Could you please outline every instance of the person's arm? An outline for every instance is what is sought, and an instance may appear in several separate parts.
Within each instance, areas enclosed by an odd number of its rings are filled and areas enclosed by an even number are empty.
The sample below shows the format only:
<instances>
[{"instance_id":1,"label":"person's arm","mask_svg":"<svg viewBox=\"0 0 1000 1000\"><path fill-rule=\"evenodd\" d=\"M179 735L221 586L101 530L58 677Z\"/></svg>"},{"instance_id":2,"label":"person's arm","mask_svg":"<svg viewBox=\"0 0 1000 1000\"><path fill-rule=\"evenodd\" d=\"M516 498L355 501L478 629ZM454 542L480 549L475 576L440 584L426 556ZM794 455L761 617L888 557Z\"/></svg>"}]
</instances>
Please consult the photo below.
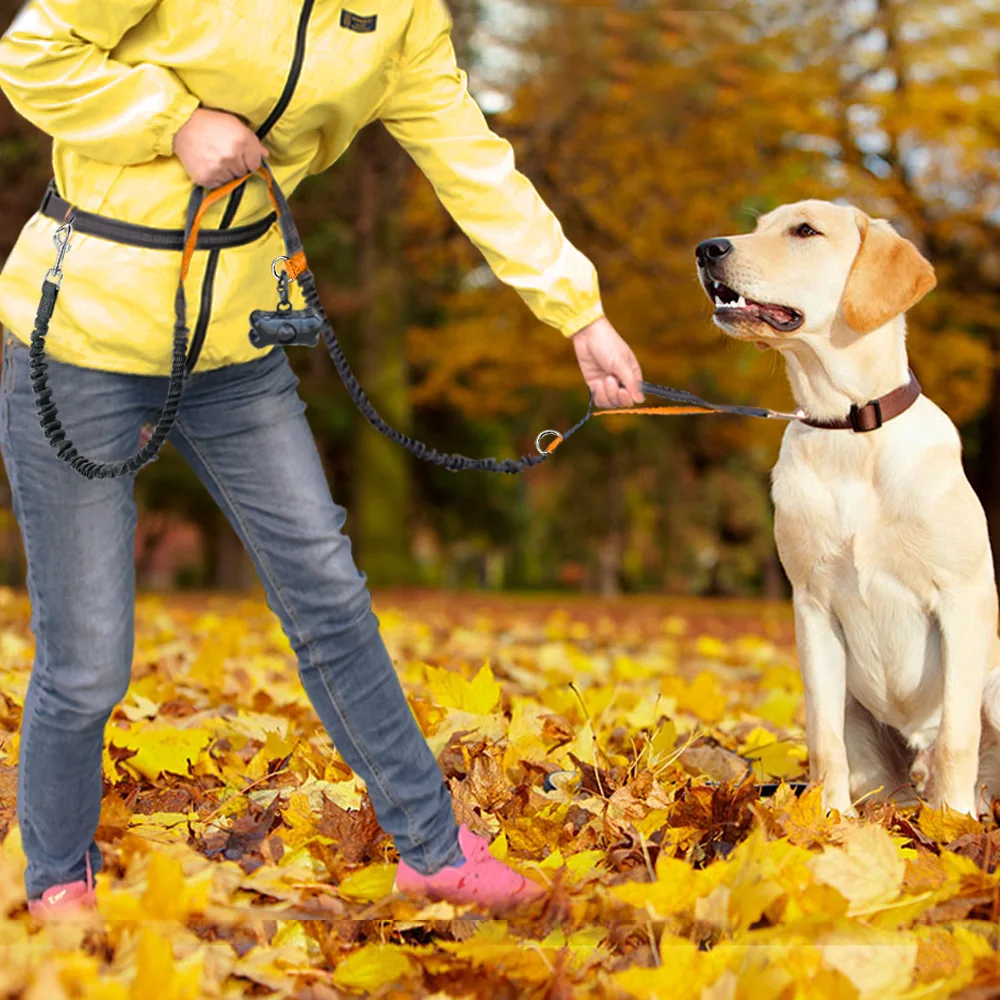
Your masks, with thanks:
<instances>
[{"instance_id":1,"label":"person's arm","mask_svg":"<svg viewBox=\"0 0 1000 1000\"><path fill-rule=\"evenodd\" d=\"M497 278L516 289L537 318L572 338L582 372L599 406L623 406L642 401L640 368L634 355L604 316L595 266L565 237L561 225L527 178L516 170L512 146L491 131L481 111L468 92L466 74L458 67L450 35L451 19L443 0L417 0L407 34L399 78L379 117L429 179L443 205L484 256Z\"/></svg>"},{"instance_id":2,"label":"person's arm","mask_svg":"<svg viewBox=\"0 0 1000 1000\"><path fill-rule=\"evenodd\" d=\"M157 0L31 0L17 16L0 41L0 87L18 113L51 136L94 159L124 165L138 164L172 154L173 138L200 104L170 69L151 64L126 65L109 56L126 32L156 6Z\"/></svg>"},{"instance_id":3,"label":"person's arm","mask_svg":"<svg viewBox=\"0 0 1000 1000\"><path fill-rule=\"evenodd\" d=\"M511 144L491 131L481 111L468 92L466 74L458 68L450 35L451 21L443 0L415 0L413 20L408 28L400 76L379 117L428 178L444 206L485 257L498 279L515 288L538 318L569 336L603 315L597 275L592 263L567 240L559 223L528 180L516 170Z\"/></svg>"}]
</instances>

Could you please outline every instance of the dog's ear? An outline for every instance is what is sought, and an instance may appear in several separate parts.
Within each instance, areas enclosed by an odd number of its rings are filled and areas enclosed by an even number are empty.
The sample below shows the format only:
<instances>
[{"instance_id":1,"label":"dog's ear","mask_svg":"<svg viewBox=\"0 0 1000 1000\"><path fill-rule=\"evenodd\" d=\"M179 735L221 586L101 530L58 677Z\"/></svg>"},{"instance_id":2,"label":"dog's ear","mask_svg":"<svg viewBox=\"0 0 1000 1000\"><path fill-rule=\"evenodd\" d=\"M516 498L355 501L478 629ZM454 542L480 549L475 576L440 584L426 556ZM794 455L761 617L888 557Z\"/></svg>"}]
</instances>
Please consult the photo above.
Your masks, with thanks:
<instances>
[{"instance_id":1,"label":"dog's ear","mask_svg":"<svg viewBox=\"0 0 1000 1000\"><path fill-rule=\"evenodd\" d=\"M863 334L876 330L917 303L937 284L933 266L922 255L913 243L899 235L887 221L871 219L860 211L855 214L861 238L861 245L847 280L843 301L844 318L852 329Z\"/></svg>"}]
</instances>

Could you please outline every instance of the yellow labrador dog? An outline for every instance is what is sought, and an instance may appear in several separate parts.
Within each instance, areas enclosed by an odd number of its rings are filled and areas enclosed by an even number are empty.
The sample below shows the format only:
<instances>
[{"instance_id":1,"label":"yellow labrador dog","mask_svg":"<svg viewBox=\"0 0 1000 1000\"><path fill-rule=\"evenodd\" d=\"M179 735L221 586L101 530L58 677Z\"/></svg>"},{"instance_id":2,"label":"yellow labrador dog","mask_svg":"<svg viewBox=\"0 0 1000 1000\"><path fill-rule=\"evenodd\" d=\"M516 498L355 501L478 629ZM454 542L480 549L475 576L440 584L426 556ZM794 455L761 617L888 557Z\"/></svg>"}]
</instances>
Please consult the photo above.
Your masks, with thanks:
<instances>
[{"instance_id":1,"label":"yellow labrador dog","mask_svg":"<svg viewBox=\"0 0 1000 1000\"><path fill-rule=\"evenodd\" d=\"M937 284L932 266L889 225L854 208L807 200L778 209L760 219L754 233L705 241L696 249L700 280L715 305L714 321L728 336L781 352L800 415L786 430L772 481L777 549L793 587L797 645L804 685L811 779L823 783L825 805L850 815L864 796L926 799L973 815L1000 784L1000 650L997 594L984 512L962 470L959 435L949 418L921 391L907 364L905 313Z\"/></svg>"}]
</instances>

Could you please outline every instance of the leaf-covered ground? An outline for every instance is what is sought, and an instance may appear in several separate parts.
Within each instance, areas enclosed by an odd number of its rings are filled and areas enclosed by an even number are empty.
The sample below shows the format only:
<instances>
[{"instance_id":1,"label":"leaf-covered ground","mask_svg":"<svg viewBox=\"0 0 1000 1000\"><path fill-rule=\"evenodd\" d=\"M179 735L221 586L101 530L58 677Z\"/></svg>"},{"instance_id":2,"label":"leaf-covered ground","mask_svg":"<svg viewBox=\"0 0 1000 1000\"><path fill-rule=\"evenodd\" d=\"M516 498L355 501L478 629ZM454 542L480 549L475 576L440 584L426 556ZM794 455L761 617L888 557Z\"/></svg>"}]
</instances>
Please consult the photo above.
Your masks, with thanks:
<instances>
[{"instance_id":1,"label":"leaf-covered ground","mask_svg":"<svg viewBox=\"0 0 1000 1000\"><path fill-rule=\"evenodd\" d=\"M86 997L171 1000L254 995L320 1000L344 996L512 998L639 997L767 1000L771 998L987 998L999 995L1000 832L954 815L865 804L861 822L823 815L816 790L797 787L804 774L803 711L789 614L783 606L645 601L597 602L425 594L380 595L376 609L414 710L440 760L462 820L493 839L492 851L548 887L545 899L507 920L438 904L422 906L391 895L394 851L375 821L365 792L327 742L301 689L287 644L263 603L218 598L141 599L132 687L112 719L104 762L106 794L98 837L106 859L98 890L100 916L92 924L37 928L26 913L14 802L19 717L32 653L26 598L0 590L0 994L34 1000Z\"/></svg>"}]
</instances>

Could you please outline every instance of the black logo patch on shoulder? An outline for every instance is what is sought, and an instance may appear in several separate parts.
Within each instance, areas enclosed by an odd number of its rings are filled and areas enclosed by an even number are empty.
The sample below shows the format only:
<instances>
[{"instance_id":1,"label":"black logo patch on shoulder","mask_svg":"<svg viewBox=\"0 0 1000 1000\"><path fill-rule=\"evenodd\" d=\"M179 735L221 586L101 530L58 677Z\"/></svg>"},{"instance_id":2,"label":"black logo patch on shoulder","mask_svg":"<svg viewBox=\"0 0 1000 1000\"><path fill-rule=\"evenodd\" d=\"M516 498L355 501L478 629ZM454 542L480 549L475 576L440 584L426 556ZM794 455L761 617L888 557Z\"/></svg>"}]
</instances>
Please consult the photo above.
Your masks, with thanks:
<instances>
[{"instance_id":1,"label":"black logo patch on shoulder","mask_svg":"<svg viewBox=\"0 0 1000 1000\"><path fill-rule=\"evenodd\" d=\"M376 31L377 21L377 15L363 16L354 13L345 9L341 12L340 27L359 33L370 33Z\"/></svg>"}]
</instances>

